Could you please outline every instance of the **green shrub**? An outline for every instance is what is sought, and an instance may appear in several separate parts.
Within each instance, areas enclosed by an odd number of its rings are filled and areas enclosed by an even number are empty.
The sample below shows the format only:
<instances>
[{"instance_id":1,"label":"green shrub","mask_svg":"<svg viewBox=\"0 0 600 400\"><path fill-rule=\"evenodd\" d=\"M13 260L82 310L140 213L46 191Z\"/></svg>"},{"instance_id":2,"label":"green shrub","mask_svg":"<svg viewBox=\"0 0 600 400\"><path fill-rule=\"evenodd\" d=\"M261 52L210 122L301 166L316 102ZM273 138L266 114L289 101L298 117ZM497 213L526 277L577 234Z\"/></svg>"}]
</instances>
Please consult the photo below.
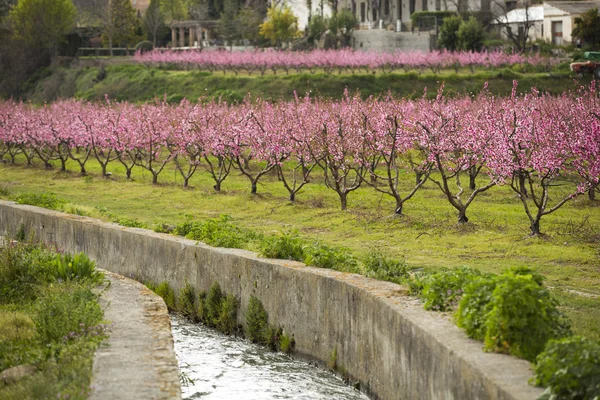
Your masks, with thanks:
<instances>
[{"instance_id":1,"label":"green shrub","mask_svg":"<svg viewBox=\"0 0 600 400\"><path fill-rule=\"evenodd\" d=\"M77 282L65 282L47 287L36 303L35 321L37 334L44 343L55 343L73 340L90 332L90 328L94 327L102 321L103 312L97 301L97 295L93 294L89 288Z\"/></svg>"},{"instance_id":2,"label":"green shrub","mask_svg":"<svg viewBox=\"0 0 600 400\"><path fill-rule=\"evenodd\" d=\"M57 197L55 194L49 193L26 193L18 196L15 200L20 204L24 204L46 208L56 210L60 210L65 203L66 205L66 201Z\"/></svg>"},{"instance_id":3,"label":"green shrub","mask_svg":"<svg viewBox=\"0 0 600 400\"><path fill-rule=\"evenodd\" d=\"M465 330L468 336L475 339L482 340L485 338L487 327L486 323L489 312L491 308L491 300L497 281L495 276L483 276L476 277L464 287L462 296L455 316L457 325Z\"/></svg>"},{"instance_id":4,"label":"green shrub","mask_svg":"<svg viewBox=\"0 0 600 400\"><path fill-rule=\"evenodd\" d=\"M88 279L92 282L99 284L103 281L104 275L96 270L95 262L89 259L89 257L84 253L80 253L73 256L68 253L62 255L58 254L53 261L53 265L55 269L56 278L65 281L79 279Z\"/></svg>"},{"instance_id":5,"label":"green shrub","mask_svg":"<svg viewBox=\"0 0 600 400\"><path fill-rule=\"evenodd\" d=\"M280 236L273 236L264 238L261 243L260 255L267 258L286 259L303 262L305 258L303 242L298 236L296 232L292 233L284 234Z\"/></svg>"},{"instance_id":6,"label":"green shrub","mask_svg":"<svg viewBox=\"0 0 600 400\"><path fill-rule=\"evenodd\" d=\"M532 361L543 351L545 345L549 340L563 337L570 334L570 327L564 316L558 309L556 303L549 294L548 290L538 284L532 275L516 275L508 273L499 277L491 298L491 305L486 321L485 350L511 354Z\"/></svg>"},{"instance_id":7,"label":"green shrub","mask_svg":"<svg viewBox=\"0 0 600 400\"><path fill-rule=\"evenodd\" d=\"M231 294L226 295L228 296L222 298L219 317L217 323L217 329L221 332L225 334L229 335L233 334L237 332L237 320L238 302L236 298Z\"/></svg>"},{"instance_id":8,"label":"green shrub","mask_svg":"<svg viewBox=\"0 0 600 400\"><path fill-rule=\"evenodd\" d=\"M223 215L218 218L205 220L200 222L186 222L182 228L177 227L175 232L183 232L187 231L185 237L189 239L202 241L207 244L215 247L236 248L245 248L247 244L258 237L254 233L246 229L240 227L233 223L231 217L226 215Z\"/></svg>"},{"instance_id":9,"label":"green shrub","mask_svg":"<svg viewBox=\"0 0 600 400\"><path fill-rule=\"evenodd\" d=\"M172 289L167 281L163 281L155 287L154 292L161 297L162 297L169 311L172 311L176 310L177 303L176 303L174 290Z\"/></svg>"},{"instance_id":10,"label":"green shrub","mask_svg":"<svg viewBox=\"0 0 600 400\"><path fill-rule=\"evenodd\" d=\"M371 251L363 261L366 276L377 279L400 283L407 275L406 265L403 261L392 259L386 257L378 251Z\"/></svg>"},{"instance_id":11,"label":"green shrub","mask_svg":"<svg viewBox=\"0 0 600 400\"><path fill-rule=\"evenodd\" d=\"M422 281L422 290L420 294L421 299L425 301L424 308L428 310L442 311L446 311L454 309L462 297L463 290L467 283L476 277L482 275L479 271L472 268L464 267L438 272L424 277Z\"/></svg>"},{"instance_id":12,"label":"green shrub","mask_svg":"<svg viewBox=\"0 0 600 400\"><path fill-rule=\"evenodd\" d=\"M600 343L578 336L574 336L558 340L549 340L544 352L538 355L535 370L535 385L547 387L546 393L539 399L554 399L558 400L577 399L600 399Z\"/></svg>"},{"instance_id":13,"label":"green shrub","mask_svg":"<svg viewBox=\"0 0 600 400\"><path fill-rule=\"evenodd\" d=\"M205 291L202 291L198 293L197 305L197 310L196 314L199 321L203 323L205 323L207 317L206 304L206 298L207 296Z\"/></svg>"},{"instance_id":14,"label":"green shrub","mask_svg":"<svg viewBox=\"0 0 600 400\"><path fill-rule=\"evenodd\" d=\"M266 324L262 332L262 337L260 341L263 344L272 351L278 351L279 347L280 338L283 332L281 327L277 327L269 324Z\"/></svg>"},{"instance_id":15,"label":"green shrub","mask_svg":"<svg viewBox=\"0 0 600 400\"><path fill-rule=\"evenodd\" d=\"M347 249L335 248L328 246L320 242L314 242L314 243L306 247L305 248L306 257L304 261L306 265L338 270L340 271L355 272L358 265L357 261Z\"/></svg>"},{"instance_id":16,"label":"green shrub","mask_svg":"<svg viewBox=\"0 0 600 400\"><path fill-rule=\"evenodd\" d=\"M295 340L293 334L291 337L285 333L282 333L280 337L279 343L280 351L284 353L288 354L294 351L295 344Z\"/></svg>"},{"instance_id":17,"label":"green shrub","mask_svg":"<svg viewBox=\"0 0 600 400\"><path fill-rule=\"evenodd\" d=\"M177 307L179 312L184 316L190 319L195 322L199 321L197 312L198 310L196 294L195 290L187 281L182 289L181 289L178 298L178 303Z\"/></svg>"},{"instance_id":18,"label":"green shrub","mask_svg":"<svg viewBox=\"0 0 600 400\"><path fill-rule=\"evenodd\" d=\"M169 234L174 232L176 228L176 226L164 223L158 223L153 227L153 231L159 233L167 233Z\"/></svg>"},{"instance_id":19,"label":"green shrub","mask_svg":"<svg viewBox=\"0 0 600 400\"><path fill-rule=\"evenodd\" d=\"M19 242L20 243L12 243L0 246L0 304L27 301L33 299L37 296L37 286L42 284L54 282L56 273L53 264L54 254L43 246Z\"/></svg>"},{"instance_id":20,"label":"green shrub","mask_svg":"<svg viewBox=\"0 0 600 400\"><path fill-rule=\"evenodd\" d=\"M223 296L218 282L214 282L209 291L207 296L205 300L205 316L204 323L212 327L217 327L219 319L221 313L221 309Z\"/></svg>"},{"instance_id":21,"label":"green shrub","mask_svg":"<svg viewBox=\"0 0 600 400\"><path fill-rule=\"evenodd\" d=\"M246 315L246 336L251 342L258 343L263 343L264 333L265 328L268 326L268 315L261 301L254 296L251 296L249 300Z\"/></svg>"}]
</instances>

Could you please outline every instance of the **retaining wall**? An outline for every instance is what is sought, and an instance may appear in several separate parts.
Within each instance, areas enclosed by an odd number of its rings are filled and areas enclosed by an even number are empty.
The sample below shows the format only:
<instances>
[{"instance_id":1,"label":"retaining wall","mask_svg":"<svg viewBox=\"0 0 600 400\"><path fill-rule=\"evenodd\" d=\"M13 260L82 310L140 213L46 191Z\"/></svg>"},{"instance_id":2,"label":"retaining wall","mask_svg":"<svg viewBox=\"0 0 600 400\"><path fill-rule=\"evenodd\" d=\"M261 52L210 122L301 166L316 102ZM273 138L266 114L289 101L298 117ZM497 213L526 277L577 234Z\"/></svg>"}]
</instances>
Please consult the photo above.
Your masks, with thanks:
<instances>
[{"instance_id":1,"label":"retaining wall","mask_svg":"<svg viewBox=\"0 0 600 400\"><path fill-rule=\"evenodd\" d=\"M543 391L526 384L531 372L528 362L509 356L482 352L480 342L469 339L444 315L424 311L419 302L403 295L403 288L395 284L373 280L357 275L310 267L294 262L261 259L249 251L214 248L189 240L136 228L128 228L91 219L0 200L0 234L14 235L21 226L46 243L52 243L69 252L85 252L103 268L135 279L159 282L166 280L177 290L188 282L200 290L208 290L216 280L224 292L234 294L240 301L239 323L243 323L249 298L252 294L262 301L273 323L281 325L287 333L294 334L297 352L326 363L336 348L338 365L346 369L352 380L359 380L362 388L375 399L536 399Z\"/></svg>"}]
</instances>

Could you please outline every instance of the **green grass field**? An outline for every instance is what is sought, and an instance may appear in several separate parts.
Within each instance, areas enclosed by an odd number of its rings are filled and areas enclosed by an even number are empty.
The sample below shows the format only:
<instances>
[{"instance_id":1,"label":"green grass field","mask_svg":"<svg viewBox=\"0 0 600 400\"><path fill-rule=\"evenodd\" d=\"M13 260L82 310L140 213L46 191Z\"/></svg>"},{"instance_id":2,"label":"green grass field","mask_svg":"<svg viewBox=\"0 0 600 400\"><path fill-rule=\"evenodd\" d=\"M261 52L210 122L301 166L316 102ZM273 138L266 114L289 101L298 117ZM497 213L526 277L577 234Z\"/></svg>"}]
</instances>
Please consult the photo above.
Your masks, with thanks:
<instances>
[{"instance_id":1,"label":"green grass field","mask_svg":"<svg viewBox=\"0 0 600 400\"><path fill-rule=\"evenodd\" d=\"M323 185L321 171L315 171L311 183L299 194L295 203L288 202L287 192L274 174L268 175L259 183L258 195L251 195L249 182L235 170L225 181L222 192L214 192L209 174L200 171L191 179L191 188L183 189L181 178L172 166L168 166L160 177L158 185L152 185L150 173L134 168L133 181L125 180L123 169L117 162L108 166L113 175L110 179L102 178L95 159L86 165L90 176L80 177L74 164L69 165L70 172L62 173L55 170L44 170L40 164L34 168L18 165L0 164L0 192L4 198L12 198L23 193L52 193L72 203L69 208L97 217L102 215L97 209L104 209L117 216L137 219L150 227L157 223L176 223L228 214L241 226L266 234L297 230L305 239L318 239L327 244L346 248L355 255L362 256L376 248L390 257L405 258L408 267L434 269L445 267L471 266L487 272L499 272L511 266L531 266L546 276L546 285L552 289L565 313L573 320L574 332L600 340L600 201L590 202L585 195L578 197L553 214L543 218L541 227L546 236L530 238L527 218L519 201L508 187L495 187L478 197L468 211L470 223L458 226L454 210L437 188L430 182L406 205L403 216L393 215L394 204L391 199L366 186L349 195L348 211L340 211L337 195ZM562 193L570 188L570 183L565 181L555 189ZM408 173L403 183L407 188L415 178Z\"/></svg>"}]
</instances>

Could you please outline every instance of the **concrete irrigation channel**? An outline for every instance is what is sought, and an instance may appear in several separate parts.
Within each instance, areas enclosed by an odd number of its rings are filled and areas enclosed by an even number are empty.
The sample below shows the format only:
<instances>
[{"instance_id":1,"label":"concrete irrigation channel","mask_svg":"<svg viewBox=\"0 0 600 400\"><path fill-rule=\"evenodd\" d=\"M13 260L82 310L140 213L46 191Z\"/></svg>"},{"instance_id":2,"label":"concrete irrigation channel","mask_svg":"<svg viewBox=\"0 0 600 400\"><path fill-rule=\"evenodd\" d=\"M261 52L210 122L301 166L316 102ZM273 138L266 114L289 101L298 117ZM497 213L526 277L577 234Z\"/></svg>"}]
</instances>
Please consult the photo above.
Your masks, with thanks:
<instances>
[{"instance_id":1,"label":"concrete irrigation channel","mask_svg":"<svg viewBox=\"0 0 600 400\"><path fill-rule=\"evenodd\" d=\"M86 218L0 200L0 234L8 235L23 228L40 240L70 252L86 252L102 268L139 281L168 282L177 292L187 282L199 290L207 290L217 281L224 292L233 294L241 303L237 321L243 325L249 299L254 296L260 299L273 322L295 337L297 355L326 364L335 351L338 366L343 367L351 382L358 382L361 389L375 399L537 399L543 391L526 383L532 374L529 363L510 356L481 352L482 343L467 338L446 316L424 311L420 302L407 296L404 288L395 284L373 280L362 276L306 266L300 263L259 258L256 254L243 250L215 248L190 240L137 228L130 228Z\"/></svg>"}]
</instances>

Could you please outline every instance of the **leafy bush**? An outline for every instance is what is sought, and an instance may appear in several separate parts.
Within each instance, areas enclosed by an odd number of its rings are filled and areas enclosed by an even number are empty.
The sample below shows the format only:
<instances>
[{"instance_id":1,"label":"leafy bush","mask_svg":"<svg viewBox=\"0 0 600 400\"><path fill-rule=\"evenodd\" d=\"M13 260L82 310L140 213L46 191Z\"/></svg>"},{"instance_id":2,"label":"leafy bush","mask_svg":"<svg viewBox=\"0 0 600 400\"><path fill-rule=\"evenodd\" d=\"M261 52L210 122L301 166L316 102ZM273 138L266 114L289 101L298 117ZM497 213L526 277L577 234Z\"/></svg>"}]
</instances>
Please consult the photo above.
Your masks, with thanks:
<instances>
[{"instance_id":1,"label":"leafy bush","mask_svg":"<svg viewBox=\"0 0 600 400\"><path fill-rule=\"evenodd\" d=\"M44 247L40 245L36 245L20 243L12 243L0 246L0 304L34 299L37 295L36 286L54 281L56 273L53 264L54 254Z\"/></svg>"},{"instance_id":2,"label":"leafy bush","mask_svg":"<svg viewBox=\"0 0 600 400\"><path fill-rule=\"evenodd\" d=\"M93 294L89 288L77 282L65 282L47 287L37 302L34 320L38 335L44 343L54 343L63 342L87 334L94 327L100 323L103 317L103 312L97 301L97 295Z\"/></svg>"},{"instance_id":3,"label":"leafy bush","mask_svg":"<svg viewBox=\"0 0 600 400\"><path fill-rule=\"evenodd\" d=\"M422 291L419 296L425 301L424 308L428 310L447 311L455 308L461 298L463 290L467 283L476 277L482 275L479 271L472 268L464 267L448 270L439 272L426 276L422 281Z\"/></svg>"},{"instance_id":4,"label":"leafy bush","mask_svg":"<svg viewBox=\"0 0 600 400\"><path fill-rule=\"evenodd\" d=\"M407 275L406 265L403 261L387 258L380 252L375 251L371 251L363 261L366 276L377 279L400 283Z\"/></svg>"},{"instance_id":5,"label":"leafy bush","mask_svg":"<svg viewBox=\"0 0 600 400\"><path fill-rule=\"evenodd\" d=\"M341 271L355 271L358 265L357 261L347 249L330 247L320 242L316 242L304 248L306 256L304 262L306 265L338 270Z\"/></svg>"},{"instance_id":6,"label":"leafy bush","mask_svg":"<svg viewBox=\"0 0 600 400\"><path fill-rule=\"evenodd\" d=\"M483 276L475 278L464 287L463 294L461 299L455 316L457 325L465 330L468 336L475 339L481 340L485 339L487 327L486 323L489 312L491 308L491 300L497 281L494 276Z\"/></svg>"},{"instance_id":7,"label":"leafy bush","mask_svg":"<svg viewBox=\"0 0 600 400\"><path fill-rule=\"evenodd\" d=\"M574 336L558 340L549 341L544 352L538 355L535 370L535 385L547 387L546 393L539 399L554 399L558 400L577 399L600 399L600 343L578 336Z\"/></svg>"},{"instance_id":8,"label":"leafy bush","mask_svg":"<svg viewBox=\"0 0 600 400\"><path fill-rule=\"evenodd\" d=\"M26 193L18 196L15 200L20 204L25 204L50 209L56 210L60 210L65 203L66 205L66 201L57 197L55 194L49 193Z\"/></svg>"},{"instance_id":9,"label":"leafy bush","mask_svg":"<svg viewBox=\"0 0 600 400\"><path fill-rule=\"evenodd\" d=\"M181 289L178 298L177 307L178 311L184 316L190 319L195 322L199 322L197 310L198 311L196 291L187 281L182 289Z\"/></svg>"},{"instance_id":10,"label":"leafy bush","mask_svg":"<svg viewBox=\"0 0 600 400\"><path fill-rule=\"evenodd\" d=\"M84 253L80 253L73 256L68 253L63 255L57 254L53 262L53 265L55 269L56 278L65 281L79 279L88 279L92 282L99 284L103 281L104 275L95 269L96 266L94 261L90 260L88 256Z\"/></svg>"},{"instance_id":11,"label":"leafy bush","mask_svg":"<svg viewBox=\"0 0 600 400\"><path fill-rule=\"evenodd\" d=\"M164 223L158 223L153 227L153 231L159 233L167 233L169 234L174 232L176 228L174 225L172 225Z\"/></svg>"},{"instance_id":12,"label":"leafy bush","mask_svg":"<svg viewBox=\"0 0 600 400\"><path fill-rule=\"evenodd\" d=\"M265 329L268 325L268 315L261 301L254 296L251 296L249 300L246 316L246 336L251 342L258 343L263 343Z\"/></svg>"},{"instance_id":13,"label":"leafy bush","mask_svg":"<svg viewBox=\"0 0 600 400\"><path fill-rule=\"evenodd\" d=\"M199 222L186 222L177 226L175 230L177 234L185 232L185 237L189 239L198 240L215 247L236 248L245 248L249 242L257 238L257 235L249 230L240 227L233 223L231 217L226 215L221 215L219 218L209 219Z\"/></svg>"},{"instance_id":14,"label":"leafy bush","mask_svg":"<svg viewBox=\"0 0 600 400\"><path fill-rule=\"evenodd\" d=\"M236 333L238 327L237 322L238 300L231 294L226 295L228 296L222 298L220 309L219 317L217 323L217 329L221 332L225 334L230 335Z\"/></svg>"},{"instance_id":15,"label":"leafy bush","mask_svg":"<svg viewBox=\"0 0 600 400\"><path fill-rule=\"evenodd\" d=\"M443 23L440 27L439 31L438 44L441 47L448 50L453 51L457 50L459 46L458 33L460 27L463 22L462 18L459 16L449 16L443 19Z\"/></svg>"},{"instance_id":16,"label":"leafy bush","mask_svg":"<svg viewBox=\"0 0 600 400\"><path fill-rule=\"evenodd\" d=\"M172 289L167 281L164 281L159 284L152 290L158 295L163 298L168 309L172 311L176 310L177 303L176 302L174 290Z\"/></svg>"},{"instance_id":17,"label":"leafy bush","mask_svg":"<svg viewBox=\"0 0 600 400\"><path fill-rule=\"evenodd\" d=\"M556 302L550 295L547 289L539 285L532 275L517 275L508 273L500 276L492 294L489 312L486 319L485 349L503 353L508 353L532 361L543 351L545 345L549 340L563 337L570 334L570 327L563 314L558 310Z\"/></svg>"},{"instance_id":18,"label":"leafy bush","mask_svg":"<svg viewBox=\"0 0 600 400\"><path fill-rule=\"evenodd\" d=\"M484 30L482 25L475 17L471 16L468 20L463 22L457 32L458 46L459 49L467 51L480 51L483 43L484 35Z\"/></svg>"},{"instance_id":19,"label":"leafy bush","mask_svg":"<svg viewBox=\"0 0 600 400\"><path fill-rule=\"evenodd\" d=\"M305 258L303 242L298 236L296 232L285 234L279 236L265 237L261 243L260 255L269 258L294 260L302 262Z\"/></svg>"}]
</instances>

